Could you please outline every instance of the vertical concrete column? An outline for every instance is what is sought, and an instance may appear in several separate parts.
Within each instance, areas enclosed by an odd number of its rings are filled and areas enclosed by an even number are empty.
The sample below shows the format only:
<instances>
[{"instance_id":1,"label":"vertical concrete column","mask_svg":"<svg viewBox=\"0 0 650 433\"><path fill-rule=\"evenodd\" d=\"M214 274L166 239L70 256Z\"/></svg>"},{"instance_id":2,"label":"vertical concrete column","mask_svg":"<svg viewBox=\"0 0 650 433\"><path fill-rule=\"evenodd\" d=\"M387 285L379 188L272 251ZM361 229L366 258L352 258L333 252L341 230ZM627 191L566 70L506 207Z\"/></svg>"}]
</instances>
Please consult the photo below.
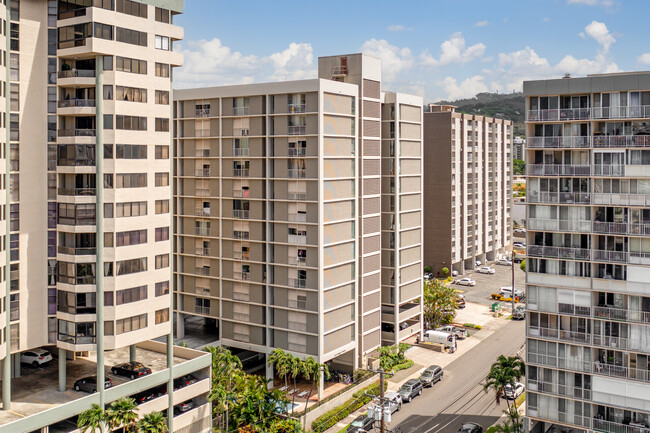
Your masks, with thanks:
<instances>
[{"instance_id":1,"label":"vertical concrete column","mask_svg":"<svg viewBox=\"0 0 650 433\"><path fill-rule=\"evenodd\" d=\"M174 118L173 114L174 110L173 89L173 67L170 66L169 101L170 105L169 118L170 116L169 141L170 149L169 153L171 186L170 187L170 204L169 208L170 216L170 238L172 247L170 253L170 317L173 317L174 310L175 288L174 269L175 271L175 255L173 250L174 230L174 220L175 204L173 191L175 187L175 180L174 175L175 171L174 140L173 142L174 130ZM169 374L167 386L168 401L167 420L168 432L174 432L173 412L174 400L173 372L174 336L174 328L173 323L170 323L169 333L166 340L167 358L167 367Z\"/></svg>"},{"instance_id":2,"label":"vertical concrete column","mask_svg":"<svg viewBox=\"0 0 650 433\"><path fill-rule=\"evenodd\" d=\"M133 344L129 346L129 358L131 362L136 361L136 346L137 345Z\"/></svg>"},{"instance_id":3,"label":"vertical concrete column","mask_svg":"<svg viewBox=\"0 0 650 433\"><path fill-rule=\"evenodd\" d=\"M176 315L176 325L177 331L176 336L179 340L185 337L185 328L184 324L185 314L178 312Z\"/></svg>"},{"instance_id":4,"label":"vertical concrete column","mask_svg":"<svg viewBox=\"0 0 650 433\"><path fill-rule=\"evenodd\" d=\"M265 362L266 360L265 367L265 374L268 384L268 389L269 389L273 388L274 370L273 366L268 364L268 354L266 354L265 357Z\"/></svg>"},{"instance_id":5,"label":"vertical concrete column","mask_svg":"<svg viewBox=\"0 0 650 433\"><path fill-rule=\"evenodd\" d=\"M59 392L66 392L66 377L67 373L66 368L66 350L59 347L58 352L58 368L59 388Z\"/></svg>"},{"instance_id":6,"label":"vertical concrete column","mask_svg":"<svg viewBox=\"0 0 650 433\"><path fill-rule=\"evenodd\" d=\"M319 401L322 400L324 391L324 379L323 370L321 366L321 372L318 385L318 397Z\"/></svg>"},{"instance_id":7,"label":"vertical concrete column","mask_svg":"<svg viewBox=\"0 0 650 433\"><path fill-rule=\"evenodd\" d=\"M12 355L11 354L13 367L13 378L17 378L21 376L21 374L20 353L16 353Z\"/></svg>"},{"instance_id":8,"label":"vertical concrete column","mask_svg":"<svg viewBox=\"0 0 650 433\"><path fill-rule=\"evenodd\" d=\"M6 319L4 333L5 357L2 363L2 398L3 410L11 410L11 380L12 374L11 361L10 312L5 312ZM5 253L6 257L5 264L6 285L5 290L5 303L9 303L10 297L11 276L10 267L10 218L5 218L6 235L5 238ZM10 128L6 128L5 146L5 180L8 184L9 180L10 166L10 159L7 152L10 146ZM10 188L6 187L5 190L6 207L5 212L9 212L10 202ZM10 113L10 98L6 98L5 113ZM5 66L6 71L5 82L10 83L10 69ZM10 53L10 38L6 38L6 53ZM10 12L11 8L11 0L6 0L6 11ZM7 15L7 23L11 16Z\"/></svg>"}]
</instances>

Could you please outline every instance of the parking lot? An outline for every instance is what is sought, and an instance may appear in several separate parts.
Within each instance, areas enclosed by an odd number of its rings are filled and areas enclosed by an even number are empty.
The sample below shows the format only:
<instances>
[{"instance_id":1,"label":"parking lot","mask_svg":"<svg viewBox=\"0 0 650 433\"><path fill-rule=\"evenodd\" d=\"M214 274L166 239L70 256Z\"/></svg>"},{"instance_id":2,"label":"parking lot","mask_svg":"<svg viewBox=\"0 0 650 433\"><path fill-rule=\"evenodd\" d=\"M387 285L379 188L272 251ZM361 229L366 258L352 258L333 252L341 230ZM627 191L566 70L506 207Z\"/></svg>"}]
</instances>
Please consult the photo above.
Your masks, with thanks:
<instances>
[{"instance_id":1,"label":"parking lot","mask_svg":"<svg viewBox=\"0 0 650 433\"><path fill-rule=\"evenodd\" d=\"M468 271L461 275L454 277L454 281L467 277L476 281L476 285L472 287L453 284L455 288L464 294L467 301L490 305L495 301L490 298L491 293L498 292L500 287L507 286L512 286L512 270L510 266L506 266L491 264L487 264L495 269L495 274L484 274L473 271ZM525 291L525 272L520 269L520 264L515 263L515 288L520 289Z\"/></svg>"}]
</instances>

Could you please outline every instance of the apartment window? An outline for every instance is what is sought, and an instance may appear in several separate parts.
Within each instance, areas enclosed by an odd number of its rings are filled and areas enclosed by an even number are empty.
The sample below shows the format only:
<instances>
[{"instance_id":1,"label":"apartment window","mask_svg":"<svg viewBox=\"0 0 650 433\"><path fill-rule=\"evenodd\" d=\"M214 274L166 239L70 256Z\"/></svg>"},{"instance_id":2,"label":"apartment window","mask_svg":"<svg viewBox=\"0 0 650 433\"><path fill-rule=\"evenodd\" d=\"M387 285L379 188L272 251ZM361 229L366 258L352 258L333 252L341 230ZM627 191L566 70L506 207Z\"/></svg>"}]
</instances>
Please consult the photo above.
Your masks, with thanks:
<instances>
[{"instance_id":1,"label":"apartment window","mask_svg":"<svg viewBox=\"0 0 650 433\"><path fill-rule=\"evenodd\" d=\"M130 87L120 86L116 86L116 101L125 101L145 103L147 102L147 89Z\"/></svg>"},{"instance_id":2,"label":"apartment window","mask_svg":"<svg viewBox=\"0 0 650 433\"><path fill-rule=\"evenodd\" d=\"M113 40L113 26L99 23L94 23L94 28L93 37L109 40Z\"/></svg>"},{"instance_id":3,"label":"apartment window","mask_svg":"<svg viewBox=\"0 0 650 433\"><path fill-rule=\"evenodd\" d=\"M17 83L10 83L10 111L19 111L19 99L20 95L19 84ZM53 89L56 91L56 88Z\"/></svg>"},{"instance_id":4,"label":"apartment window","mask_svg":"<svg viewBox=\"0 0 650 433\"><path fill-rule=\"evenodd\" d=\"M116 147L116 159L147 159L147 145L129 145L117 144Z\"/></svg>"},{"instance_id":5,"label":"apartment window","mask_svg":"<svg viewBox=\"0 0 650 433\"><path fill-rule=\"evenodd\" d=\"M62 320L58 320L58 341L74 344L91 344L95 343L95 322L88 322L76 323Z\"/></svg>"},{"instance_id":6,"label":"apartment window","mask_svg":"<svg viewBox=\"0 0 650 433\"><path fill-rule=\"evenodd\" d=\"M147 18L147 5L143 3L139 3L134 1L128 0L116 0L116 11L138 17Z\"/></svg>"},{"instance_id":7,"label":"apartment window","mask_svg":"<svg viewBox=\"0 0 650 433\"><path fill-rule=\"evenodd\" d=\"M75 47L76 46L85 46L86 39L92 36L92 23L83 23L85 24L80 24L62 27L58 28L58 47L59 49ZM12 35L13 37L14 26L16 26L16 32L18 29L17 25L11 24ZM12 47L12 50L17 49Z\"/></svg>"},{"instance_id":8,"label":"apartment window","mask_svg":"<svg viewBox=\"0 0 650 433\"><path fill-rule=\"evenodd\" d=\"M248 322L250 319L250 310L248 304L244 304L234 303L233 306L233 319L239 322Z\"/></svg>"},{"instance_id":9,"label":"apartment window","mask_svg":"<svg viewBox=\"0 0 650 433\"><path fill-rule=\"evenodd\" d=\"M161 8L156 7L155 10L155 20L159 22L167 23L171 23L171 15L169 10Z\"/></svg>"},{"instance_id":10,"label":"apartment window","mask_svg":"<svg viewBox=\"0 0 650 433\"><path fill-rule=\"evenodd\" d=\"M170 49L170 42L169 37L157 35L155 37L155 47L156 49L169 51Z\"/></svg>"},{"instance_id":11,"label":"apartment window","mask_svg":"<svg viewBox=\"0 0 650 433\"><path fill-rule=\"evenodd\" d=\"M147 327L147 313L119 320L116 321L115 331L117 335L145 328Z\"/></svg>"},{"instance_id":12,"label":"apartment window","mask_svg":"<svg viewBox=\"0 0 650 433\"><path fill-rule=\"evenodd\" d=\"M165 281L161 282L155 283L155 295L156 297L160 296L167 295L170 293L170 282L168 281Z\"/></svg>"},{"instance_id":13,"label":"apartment window","mask_svg":"<svg viewBox=\"0 0 650 433\"><path fill-rule=\"evenodd\" d=\"M147 63L145 60L141 60L116 56L116 71L121 71L126 72L147 75Z\"/></svg>"},{"instance_id":14,"label":"apartment window","mask_svg":"<svg viewBox=\"0 0 650 433\"><path fill-rule=\"evenodd\" d=\"M147 47L147 33L120 27L116 27L116 41L125 43L130 44L142 46Z\"/></svg>"},{"instance_id":15,"label":"apartment window","mask_svg":"<svg viewBox=\"0 0 650 433\"><path fill-rule=\"evenodd\" d=\"M116 233L116 247L124 246L137 245L142 244L147 242L147 229L142 229L144 230L139 230L119 232Z\"/></svg>"},{"instance_id":16,"label":"apartment window","mask_svg":"<svg viewBox=\"0 0 650 433\"><path fill-rule=\"evenodd\" d=\"M72 204L58 203L58 224L77 225L94 225L96 215L95 208L95 204L77 204L79 205Z\"/></svg>"},{"instance_id":17,"label":"apartment window","mask_svg":"<svg viewBox=\"0 0 650 433\"><path fill-rule=\"evenodd\" d=\"M169 131L169 118L156 118L155 121L155 131L160 131L164 132Z\"/></svg>"},{"instance_id":18,"label":"apartment window","mask_svg":"<svg viewBox=\"0 0 650 433\"><path fill-rule=\"evenodd\" d=\"M116 188L132 188L147 187L147 173L130 173L128 174L116 174Z\"/></svg>"},{"instance_id":19,"label":"apartment window","mask_svg":"<svg viewBox=\"0 0 650 433\"><path fill-rule=\"evenodd\" d=\"M169 186L169 173L165 172L161 172L163 173L155 173L155 186L158 187L165 186Z\"/></svg>"},{"instance_id":20,"label":"apartment window","mask_svg":"<svg viewBox=\"0 0 650 433\"><path fill-rule=\"evenodd\" d=\"M307 351L307 342L306 335L289 332L288 335L288 347L289 351L304 353Z\"/></svg>"},{"instance_id":21,"label":"apartment window","mask_svg":"<svg viewBox=\"0 0 650 433\"><path fill-rule=\"evenodd\" d=\"M156 200L155 203L155 213L158 214L162 214L169 213L169 200Z\"/></svg>"},{"instance_id":22,"label":"apartment window","mask_svg":"<svg viewBox=\"0 0 650 433\"><path fill-rule=\"evenodd\" d=\"M155 148L155 159L169 159L169 146L167 145L156 145Z\"/></svg>"},{"instance_id":23,"label":"apartment window","mask_svg":"<svg viewBox=\"0 0 650 433\"><path fill-rule=\"evenodd\" d=\"M57 292L57 311L70 314L96 314L96 293L77 293L59 290Z\"/></svg>"},{"instance_id":24,"label":"apartment window","mask_svg":"<svg viewBox=\"0 0 650 433\"><path fill-rule=\"evenodd\" d=\"M155 75L158 77L163 77L168 78L170 75L170 65L156 62L155 65Z\"/></svg>"},{"instance_id":25,"label":"apartment window","mask_svg":"<svg viewBox=\"0 0 650 433\"><path fill-rule=\"evenodd\" d=\"M155 229L155 240L156 242L169 240L169 227L159 227Z\"/></svg>"},{"instance_id":26,"label":"apartment window","mask_svg":"<svg viewBox=\"0 0 650 433\"><path fill-rule=\"evenodd\" d=\"M233 339L237 341L248 342L250 337L250 326L245 324L235 323L233 325Z\"/></svg>"},{"instance_id":27,"label":"apartment window","mask_svg":"<svg viewBox=\"0 0 650 433\"><path fill-rule=\"evenodd\" d=\"M147 118L145 117L134 116L116 115L116 129L121 130L132 130L147 131Z\"/></svg>"},{"instance_id":28,"label":"apartment window","mask_svg":"<svg viewBox=\"0 0 650 433\"><path fill-rule=\"evenodd\" d=\"M157 90L155 92L155 102L156 104L169 105L169 91Z\"/></svg>"},{"instance_id":29,"label":"apartment window","mask_svg":"<svg viewBox=\"0 0 650 433\"><path fill-rule=\"evenodd\" d=\"M288 307L301 310L305 310L307 308L306 303L307 305L307 294L305 291L301 291L290 290L288 293Z\"/></svg>"},{"instance_id":30,"label":"apartment window","mask_svg":"<svg viewBox=\"0 0 650 433\"><path fill-rule=\"evenodd\" d=\"M155 323L158 324L166 322L170 321L169 320L169 308L165 308L167 309L156 310L155 315Z\"/></svg>"},{"instance_id":31,"label":"apartment window","mask_svg":"<svg viewBox=\"0 0 650 433\"><path fill-rule=\"evenodd\" d=\"M139 258L120 261L116 262L118 276L131 274L136 273L143 272L147 270L147 258L146 257L142 258Z\"/></svg>"},{"instance_id":32,"label":"apartment window","mask_svg":"<svg viewBox=\"0 0 650 433\"><path fill-rule=\"evenodd\" d=\"M162 254L160 255L156 255L155 258L155 269L160 269L169 267L169 254Z\"/></svg>"},{"instance_id":33,"label":"apartment window","mask_svg":"<svg viewBox=\"0 0 650 433\"><path fill-rule=\"evenodd\" d=\"M116 218L126 217L141 216L147 215L147 201L142 201L140 202L134 202L116 203Z\"/></svg>"},{"instance_id":34,"label":"apartment window","mask_svg":"<svg viewBox=\"0 0 650 433\"><path fill-rule=\"evenodd\" d=\"M147 285L121 290L116 291L116 305L120 305L143 300L147 298Z\"/></svg>"}]
</instances>

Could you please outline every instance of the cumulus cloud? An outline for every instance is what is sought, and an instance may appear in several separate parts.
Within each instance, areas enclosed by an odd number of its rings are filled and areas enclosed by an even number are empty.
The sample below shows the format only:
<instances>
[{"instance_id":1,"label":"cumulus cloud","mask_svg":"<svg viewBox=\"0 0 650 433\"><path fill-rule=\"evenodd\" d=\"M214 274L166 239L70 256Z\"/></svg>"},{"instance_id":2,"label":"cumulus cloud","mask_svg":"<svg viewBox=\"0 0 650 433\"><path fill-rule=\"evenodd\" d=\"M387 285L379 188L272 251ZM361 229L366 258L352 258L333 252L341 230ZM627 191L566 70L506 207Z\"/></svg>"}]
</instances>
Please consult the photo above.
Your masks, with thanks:
<instances>
[{"instance_id":1,"label":"cumulus cloud","mask_svg":"<svg viewBox=\"0 0 650 433\"><path fill-rule=\"evenodd\" d=\"M611 45L617 41L609 31L607 27L603 22L593 21L585 27L584 37L588 37L594 39L602 48L603 55L604 54L608 53Z\"/></svg>"},{"instance_id":2,"label":"cumulus cloud","mask_svg":"<svg viewBox=\"0 0 650 433\"><path fill-rule=\"evenodd\" d=\"M377 57L382 60L382 79L388 82L393 82L401 72L411 69L414 64L413 56L411 50L407 47L402 48L392 45L385 40L378 40L373 38L365 42L360 49L362 53Z\"/></svg>"},{"instance_id":3,"label":"cumulus cloud","mask_svg":"<svg viewBox=\"0 0 650 433\"><path fill-rule=\"evenodd\" d=\"M487 26L489 22L487 20L483 20L478 22L473 26L478 27L482 27Z\"/></svg>"},{"instance_id":4,"label":"cumulus cloud","mask_svg":"<svg viewBox=\"0 0 650 433\"><path fill-rule=\"evenodd\" d=\"M289 47L283 51L269 55L269 59L274 68L274 72L270 77L275 80L295 80L313 77L317 75L314 63L314 57L312 45L308 43L291 43Z\"/></svg>"},{"instance_id":5,"label":"cumulus cloud","mask_svg":"<svg viewBox=\"0 0 650 433\"><path fill-rule=\"evenodd\" d=\"M409 30L407 31L411 31L414 29L411 27L406 27L402 25L389 25L386 29L387 31L396 32L404 31Z\"/></svg>"},{"instance_id":6,"label":"cumulus cloud","mask_svg":"<svg viewBox=\"0 0 650 433\"><path fill-rule=\"evenodd\" d=\"M441 81L440 85L446 93L446 97L448 100L452 100L472 97L479 93L488 91L488 87L484 81L484 77L480 75L476 75L463 81L459 84L455 78L448 76Z\"/></svg>"},{"instance_id":7,"label":"cumulus cloud","mask_svg":"<svg viewBox=\"0 0 650 433\"><path fill-rule=\"evenodd\" d=\"M650 53L644 53L637 58L637 63L644 65L650 65Z\"/></svg>"},{"instance_id":8,"label":"cumulus cloud","mask_svg":"<svg viewBox=\"0 0 650 433\"><path fill-rule=\"evenodd\" d=\"M463 64L480 57L484 54L486 46L482 43L478 43L467 47L465 39L460 32L452 34L451 38L445 41L441 44L440 57L437 59L427 51L423 52L420 57L421 64L428 66L434 66L447 65L455 63L459 63Z\"/></svg>"}]
</instances>

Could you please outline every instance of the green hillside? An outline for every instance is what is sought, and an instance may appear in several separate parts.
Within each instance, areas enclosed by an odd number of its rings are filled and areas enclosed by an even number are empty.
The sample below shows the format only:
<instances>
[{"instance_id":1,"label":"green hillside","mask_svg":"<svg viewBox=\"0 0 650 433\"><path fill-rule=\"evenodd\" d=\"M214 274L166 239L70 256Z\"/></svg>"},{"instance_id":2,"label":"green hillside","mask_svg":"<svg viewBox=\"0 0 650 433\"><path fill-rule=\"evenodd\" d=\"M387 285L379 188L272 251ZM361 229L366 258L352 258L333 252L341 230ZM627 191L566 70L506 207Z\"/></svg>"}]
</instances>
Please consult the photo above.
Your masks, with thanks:
<instances>
[{"instance_id":1,"label":"green hillside","mask_svg":"<svg viewBox=\"0 0 650 433\"><path fill-rule=\"evenodd\" d=\"M447 104L456 106L458 112L504 118L513 121L514 125L514 135L525 135L524 123L525 119L525 99L523 93L516 93L505 94L495 93L479 93L474 98L451 101L444 101L436 102L436 104Z\"/></svg>"}]
</instances>

